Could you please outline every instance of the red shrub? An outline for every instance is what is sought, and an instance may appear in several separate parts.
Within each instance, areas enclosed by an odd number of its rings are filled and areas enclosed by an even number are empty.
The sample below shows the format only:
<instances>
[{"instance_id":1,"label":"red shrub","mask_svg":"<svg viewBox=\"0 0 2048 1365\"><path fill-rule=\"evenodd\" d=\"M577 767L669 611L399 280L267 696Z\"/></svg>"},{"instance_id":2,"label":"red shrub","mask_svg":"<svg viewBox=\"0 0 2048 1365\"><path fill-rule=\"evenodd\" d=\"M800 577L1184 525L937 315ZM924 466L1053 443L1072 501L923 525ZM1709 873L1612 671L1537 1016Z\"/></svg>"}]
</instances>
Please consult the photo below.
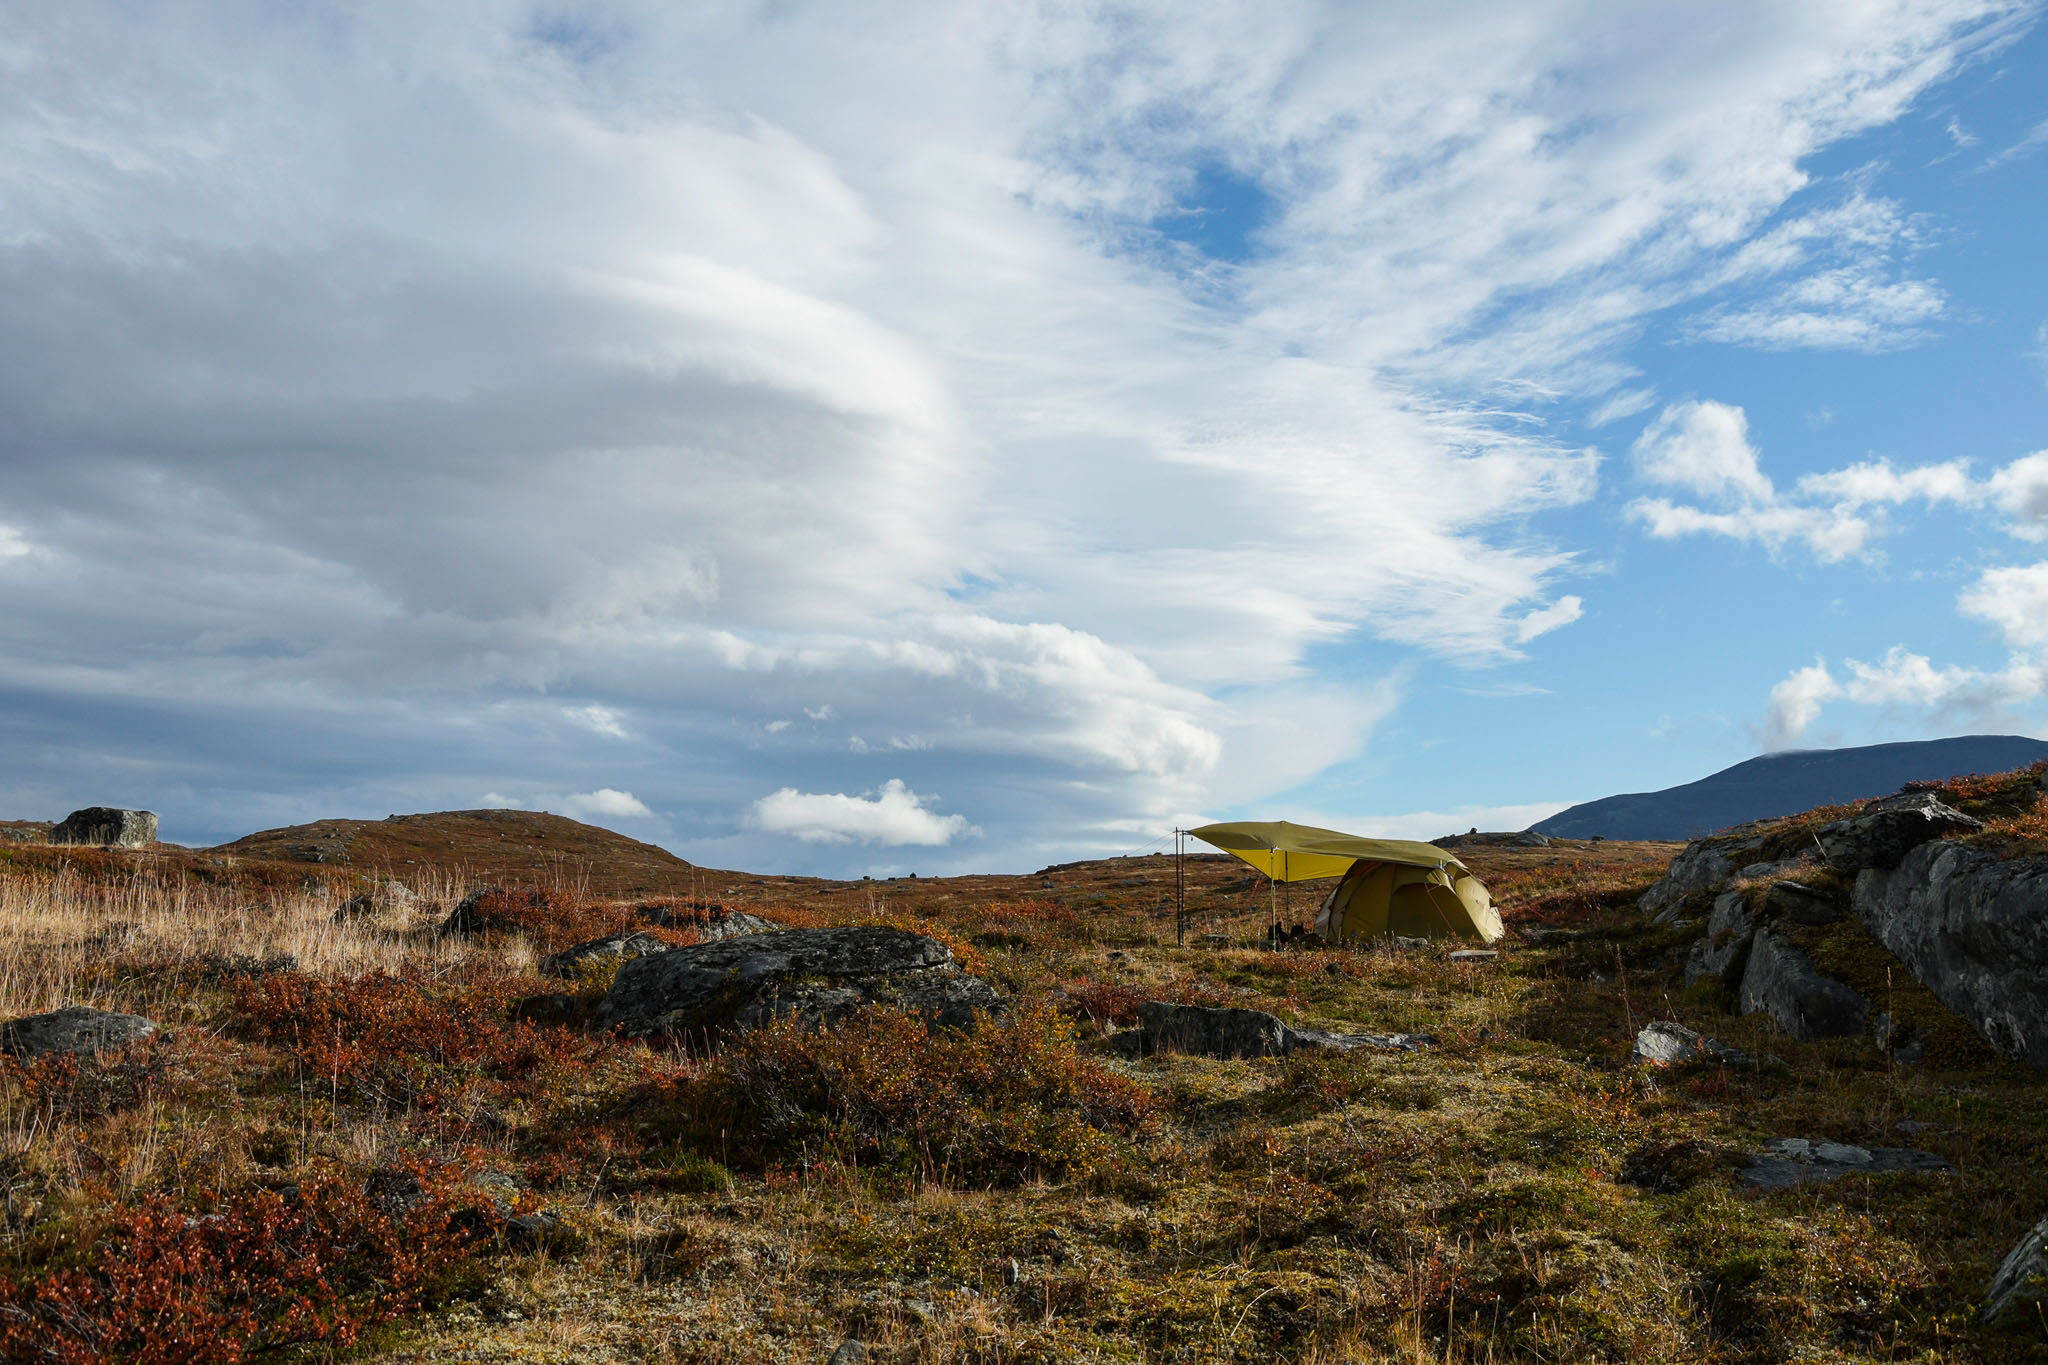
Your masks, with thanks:
<instances>
[{"instance_id":1,"label":"red shrub","mask_svg":"<svg viewBox=\"0 0 2048 1365\"><path fill-rule=\"evenodd\" d=\"M367 1325L412 1311L442 1273L466 1255L475 1237L458 1220L467 1203L452 1172L412 1167L421 1185L420 1202L397 1220L373 1206L360 1179L332 1173L301 1184L293 1198L259 1188L216 1200L210 1210L194 1217L160 1196L118 1212L83 1251L39 1272L0 1278L0 1359L82 1365L133 1359L157 1365L241 1361L300 1342L347 1344Z\"/></svg>"},{"instance_id":2,"label":"red shrub","mask_svg":"<svg viewBox=\"0 0 2048 1365\"><path fill-rule=\"evenodd\" d=\"M479 1078L502 1080L524 1075L545 1064L562 1063L602 1045L570 1033L503 1018L510 1001L534 984L517 976L458 983L376 973L353 979L329 980L298 973L277 973L244 983L237 990L236 1009L256 1036L287 1047L314 1080L363 1100L438 1108Z\"/></svg>"}]
</instances>

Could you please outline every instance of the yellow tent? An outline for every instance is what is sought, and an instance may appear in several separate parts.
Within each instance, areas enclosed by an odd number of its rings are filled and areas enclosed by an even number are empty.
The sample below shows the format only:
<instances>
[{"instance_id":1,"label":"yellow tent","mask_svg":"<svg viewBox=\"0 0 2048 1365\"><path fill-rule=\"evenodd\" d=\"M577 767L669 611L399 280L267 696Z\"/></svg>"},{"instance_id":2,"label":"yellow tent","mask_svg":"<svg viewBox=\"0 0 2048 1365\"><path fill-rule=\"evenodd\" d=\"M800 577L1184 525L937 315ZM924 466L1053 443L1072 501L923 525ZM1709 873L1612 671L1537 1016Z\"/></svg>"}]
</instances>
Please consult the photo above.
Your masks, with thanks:
<instances>
[{"instance_id":1,"label":"yellow tent","mask_svg":"<svg viewBox=\"0 0 2048 1365\"><path fill-rule=\"evenodd\" d=\"M1325 900L1316 920L1315 931L1330 942L1390 935L1427 938L1457 937L1493 942L1504 936L1501 920L1484 885L1453 855L1433 845L1414 841L1365 838L1286 822L1214 823L1189 832L1251 865L1277 883L1341 876Z\"/></svg>"}]
</instances>

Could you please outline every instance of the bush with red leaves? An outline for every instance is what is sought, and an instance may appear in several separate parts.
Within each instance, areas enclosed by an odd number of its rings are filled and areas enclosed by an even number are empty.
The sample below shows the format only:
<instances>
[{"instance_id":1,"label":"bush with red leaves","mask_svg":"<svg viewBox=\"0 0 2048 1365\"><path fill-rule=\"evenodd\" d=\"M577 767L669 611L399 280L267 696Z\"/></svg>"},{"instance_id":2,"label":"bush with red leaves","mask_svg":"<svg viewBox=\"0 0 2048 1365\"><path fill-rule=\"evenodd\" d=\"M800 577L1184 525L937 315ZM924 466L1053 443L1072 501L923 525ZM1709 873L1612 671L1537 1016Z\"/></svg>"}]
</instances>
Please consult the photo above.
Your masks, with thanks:
<instances>
[{"instance_id":1,"label":"bush with red leaves","mask_svg":"<svg viewBox=\"0 0 2048 1365\"><path fill-rule=\"evenodd\" d=\"M240 1361L302 1343L348 1344L368 1325L412 1312L469 1252L477 1237L461 1216L474 1201L453 1173L421 1165L409 1169L421 1185L418 1201L397 1218L377 1208L358 1178L332 1172L307 1181L289 1195L257 1188L214 1200L205 1211L187 1212L161 1196L121 1210L100 1226L83 1251L70 1250L38 1270L0 1278L0 1360L85 1365L127 1360L163 1365Z\"/></svg>"},{"instance_id":2,"label":"bush with red leaves","mask_svg":"<svg viewBox=\"0 0 2048 1365\"><path fill-rule=\"evenodd\" d=\"M532 987L531 979L510 976L455 983L381 972L337 981L294 972L273 974L240 984L235 1005L249 1033L289 1049L307 1076L335 1093L370 1102L440 1108L479 1080L505 1080L524 1076L545 1065L565 1063L604 1045L601 1041L504 1017L512 1000Z\"/></svg>"}]
</instances>

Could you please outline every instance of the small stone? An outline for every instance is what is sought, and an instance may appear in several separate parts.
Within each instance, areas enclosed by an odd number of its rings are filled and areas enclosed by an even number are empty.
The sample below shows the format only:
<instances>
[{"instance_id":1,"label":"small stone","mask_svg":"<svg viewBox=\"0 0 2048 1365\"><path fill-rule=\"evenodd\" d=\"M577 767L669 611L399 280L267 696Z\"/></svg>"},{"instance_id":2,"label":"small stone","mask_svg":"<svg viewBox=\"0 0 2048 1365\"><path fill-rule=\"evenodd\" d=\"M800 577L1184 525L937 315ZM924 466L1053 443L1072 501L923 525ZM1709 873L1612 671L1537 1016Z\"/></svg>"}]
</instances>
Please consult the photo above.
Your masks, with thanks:
<instances>
[{"instance_id":1,"label":"small stone","mask_svg":"<svg viewBox=\"0 0 2048 1365\"><path fill-rule=\"evenodd\" d=\"M1988 1324L1995 1321L2012 1308L2037 1303L2048 1296L2048 1218L2044 1218L2016 1243L2001 1263L1986 1288L1985 1301L1979 1315L1981 1321Z\"/></svg>"},{"instance_id":2,"label":"small stone","mask_svg":"<svg viewBox=\"0 0 2048 1365\"><path fill-rule=\"evenodd\" d=\"M1451 951L1448 955L1448 961L1470 963L1497 959L1499 955L1498 950L1482 949L1464 949Z\"/></svg>"},{"instance_id":3,"label":"small stone","mask_svg":"<svg viewBox=\"0 0 2048 1365\"><path fill-rule=\"evenodd\" d=\"M152 1036L159 1030L154 1022L138 1015L100 1010L83 1006L70 1006L54 1012L20 1018L0 1024L0 1051L27 1058L60 1053L87 1055L113 1050Z\"/></svg>"},{"instance_id":4,"label":"small stone","mask_svg":"<svg viewBox=\"0 0 2048 1365\"><path fill-rule=\"evenodd\" d=\"M1747 1053L1672 1021L1656 1021L1640 1029L1630 1055L1633 1061L1658 1067L1704 1063L1743 1064L1751 1060Z\"/></svg>"},{"instance_id":5,"label":"small stone","mask_svg":"<svg viewBox=\"0 0 2048 1365\"><path fill-rule=\"evenodd\" d=\"M868 1359L868 1350L865 1344L855 1339L846 1339L833 1352L829 1358L828 1365L864 1365Z\"/></svg>"}]
</instances>

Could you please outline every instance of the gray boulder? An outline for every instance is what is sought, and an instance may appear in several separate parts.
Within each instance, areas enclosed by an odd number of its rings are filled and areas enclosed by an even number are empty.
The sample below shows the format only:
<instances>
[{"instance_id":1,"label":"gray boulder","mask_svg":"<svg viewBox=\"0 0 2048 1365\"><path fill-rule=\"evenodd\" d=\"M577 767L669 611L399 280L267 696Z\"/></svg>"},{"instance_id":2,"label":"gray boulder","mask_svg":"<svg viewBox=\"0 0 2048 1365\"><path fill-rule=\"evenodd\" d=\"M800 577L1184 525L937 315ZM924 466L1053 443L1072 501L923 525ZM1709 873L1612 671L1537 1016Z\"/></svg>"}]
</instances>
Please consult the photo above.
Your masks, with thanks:
<instances>
[{"instance_id":1,"label":"gray boulder","mask_svg":"<svg viewBox=\"0 0 2048 1365\"><path fill-rule=\"evenodd\" d=\"M49 1013L25 1017L0 1024L0 1051L26 1058L62 1053L88 1055L119 1048L147 1038L159 1031L155 1023L139 1015L99 1010L83 1006L71 1006Z\"/></svg>"},{"instance_id":2,"label":"gray boulder","mask_svg":"<svg viewBox=\"0 0 2048 1365\"><path fill-rule=\"evenodd\" d=\"M677 912L656 905L641 912L647 922L665 927L686 928L696 932L701 942L712 942L743 935L773 931L784 927L776 922L748 912L717 908L703 913Z\"/></svg>"},{"instance_id":3,"label":"gray boulder","mask_svg":"<svg viewBox=\"0 0 2048 1365\"><path fill-rule=\"evenodd\" d=\"M1767 927L1756 931L1738 992L1738 1009L1744 1014L1767 1011L1791 1036L1803 1040L1859 1035L1866 1029L1868 1003L1849 986L1821 974L1806 955L1778 932Z\"/></svg>"},{"instance_id":4,"label":"gray boulder","mask_svg":"<svg viewBox=\"0 0 2048 1365\"><path fill-rule=\"evenodd\" d=\"M2048 1070L2048 855L2003 859L1984 849L1943 841L1922 843L1891 870L1869 869L1857 877L1850 907L1869 930L1934 995L1965 1020L1996 1050L2037 1070Z\"/></svg>"},{"instance_id":5,"label":"gray boulder","mask_svg":"<svg viewBox=\"0 0 2048 1365\"><path fill-rule=\"evenodd\" d=\"M1671 1021L1656 1021L1640 1030L1631 1052L1631 1060L1647 1065L1662 1067L1706 1063L1744 1064L1751 1060L1747 1053Z\"/></svg>"},{"instance_id":6,"label":"gray boulder","mask_svg":"<svg viewBox=\"0 0 2048 1365\"><path fill-rule=\"evenodd\" d=\"M1743 1185L1756 1190L1776 1190L1834 1181L1845 1176L1954 1170L1952 1164L1938 1154L1910 1149L1864 1147L1821 1140L1782 1138L1767 1140L1762 1151L1742 1174Z\"/></svg>"},{"instance_id":7,"label":"gray boulder","mask_svg":"<svg viewBox=\"0 0 2048 1365\"><path fill-rule=\"evenodd\" d=\"M756 1028L778 1019L795 1019L817 1029L831 1028L865 1005L887 1005L922 1014L933 1027L972 1028L978 1012L1002 1014L1007 1004L987 983L958 971L950 949L936 939L879 925L754 933L635 958L622 967L598 1010L600 1023L629 1035L672 1034L709 1038L723 1032Z\"/></svg>"},{"instance_id":8,"label":"gray boulder","mask_svg":"<svg viewBox=\"0 0 2048 1365\"><path fill-rule=\"evenodd\" d=\"M1842 917L1843 911L1836 899L1825 891L1791 880L1780 880L1772 883L1766 890L1763 901L1763 910L1770 916L1809 926L1820 926L1833 923Z\"/></svg>"},{"instance_id":9,"label":"gray boulder","mask_svg":"<svg viewBox=\"0 0 2048 1365\"><path fill-rule=\"evenodd\" d=\"M1711 977L1732 985L1738 981L1746 962L1755 928L1755 920L1741 891L1724 892L1716 899L1706 935L1691 951L1685 969L1685 980L1688 987Z\"/></svg>"},{"instance_id":10,"label":"gray boulder","mask_svg":"<svg viewBox=\"0 0 2048 1365\"><path fill-rule=\"evenodd\" d=\"M1872 802L1857 814L1821 827L1815 836L1830 866L1847 873L1870 868L1886 869L1896 867L1910 851L1930 840L1980 829L1983 823L1948 806L1930 793L1905 793Z\"/></svg>"},{"instance_id":11,"label":"gray boulder","mask_svg":"<svg viewBox=\"0 0 2048 1365\"><path fill-rule=\"evenodd\" d=\"M1419 1034L1364 1034L1293 1028L1269 1013L1257 1010L1195 1006L1155 1001L1142 1003L1137 1009L1143 1028L1143 1051L1171 1051L1218 1058L1248 1058L1283 1055L1299 1050L1356 1050L1365 1048L1412 1051L1433 1045L1432 1036Z\"/></svg>"},{"instance_id":12,"label":"gray boulder","mask_svg":"<svg viewBox=\"0 0 2048 1365\"><path fill-rule=\"evenodd\" d=\"M1988 1284L1979 1318L1984 1323L1993 1323L2012 1308L2035 1304L2048 1297L2048 1218L2044 1218L2025 1234L2008 1253Z\"/></svg>"},{"instance_id":13,"label":"gray boulder","mask_svg":"<svg viewBox=\"0 0 2048 1365\"><path fill-rule=\"evenodd\" d=\"M55 844L76 844L112 847L139 847L157 842L158 818L153 812L101 807L92 807L74 811L50 831L49 842Z\"/></svg>"},{"instance_id":14,"label":"gray boulder","mask_svg":"<svg viewBox=\"0 0 2048 1365\"><path fill-rule=\"evenodd\" d=\"M1761 844L1761 835L1734 840L1720 838L1692 841L1673 860L1664 877L1639 899L1638 908L1661 923L1669 923L1678 918L1686 902L1701 895L1722 890L1737 878L1741 867L1748 865L1745 855L1755 851Z\"/></svg>"},{"instance_id":15,"label":"gray boulder","mask_svg":"<svg viewBox=\"0 0 2048 1365\"><path fill-rule=\"evenodd\" d=\"M488 898L504 894L506 889L496 886L477 886L467 892L440 927L441 935L470 934L483 932L490 925L482 903Z\"/></svg>"},{"instance_id":16,"label":"gray boulder","mask_svg":"<svg viewBox=\"0 0 2048 1365\"><path fill-rule=\"evenodd\" d=\"M672 951L676 946L644 932L627 931L580 943L542 959L539 969L542 974L558 977L575 977L586 968L615 959L628 959Z\"/></svg>"}]
</instances>

